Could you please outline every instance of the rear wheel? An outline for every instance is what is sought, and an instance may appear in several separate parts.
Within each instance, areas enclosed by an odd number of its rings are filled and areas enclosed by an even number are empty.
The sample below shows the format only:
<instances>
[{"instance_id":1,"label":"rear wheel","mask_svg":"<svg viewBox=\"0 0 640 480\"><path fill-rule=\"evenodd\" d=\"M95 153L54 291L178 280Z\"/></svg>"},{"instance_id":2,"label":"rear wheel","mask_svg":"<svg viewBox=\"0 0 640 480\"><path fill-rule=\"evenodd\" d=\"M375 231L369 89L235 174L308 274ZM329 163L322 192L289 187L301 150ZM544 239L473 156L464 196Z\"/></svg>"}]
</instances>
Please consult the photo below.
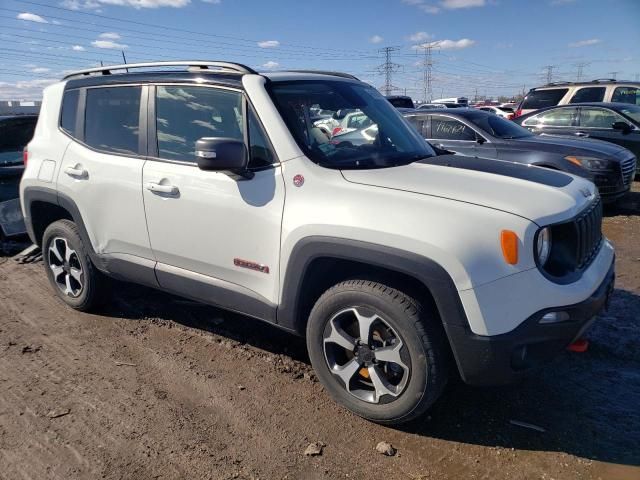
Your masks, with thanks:
<instances>
[{"instance_id":1,"label":"rear wheel","mask_svg":"<svg viewBox=\"0 0 640 480\"><path fill-rule=\"evenodd\" d=\"M360 416L379 423L396 424L409 421L423 414L441 394L446 383L448 359L441 328L419 302L402 292L379 283L365 280L349 280L336 285L322 295L312 310L307 327L307 342L310 358L320 380L335 400Z\"/></svg>"},{"instance_id":2,"label":"rear wheel","mask_svg":"<svg viewBox=\"0 0 640 480\"><path fill-rule=\"evenodd\" d=\"M93 309L101 303L106 295L107 283L107 278L95 268L90 259L87 250L82 241L75 223L69 220L59 220L48 226L43 235L42 249L43 259L49 280L57 295L68 305L77 310L86 311Z\"/></svg>"}]
</instances>

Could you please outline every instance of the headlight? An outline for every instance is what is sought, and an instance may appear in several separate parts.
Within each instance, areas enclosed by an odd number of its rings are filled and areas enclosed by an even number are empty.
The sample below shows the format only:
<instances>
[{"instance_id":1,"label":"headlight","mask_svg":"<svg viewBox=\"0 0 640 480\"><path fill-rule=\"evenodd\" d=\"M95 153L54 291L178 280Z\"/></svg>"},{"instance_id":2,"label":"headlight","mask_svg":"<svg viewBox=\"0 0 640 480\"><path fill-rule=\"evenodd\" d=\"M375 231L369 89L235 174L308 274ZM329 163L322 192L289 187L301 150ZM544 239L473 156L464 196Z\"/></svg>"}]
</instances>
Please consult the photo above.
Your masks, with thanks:
<instances>
[{"instance_id":1,"label":"headlight","mask_svg":"<svg viewBox=\"0 0 640 480\"><path fill-rule=\"evenodd\" d=\"M591 157L579 156L566 156L564 159L574 164L585 168L589 170L606 170L610 168L610 163L608 160Z\"/></svg>"},{"instance_id":2,"label":"headlight","mask_svg":"<svg viewBox=\"0 0 640 480\"><path fill-rule=\"evenodd\" d=\"M548 227L543 227L538 233L536 242L536 246L537 258L540 266L544 266L548 260L551 250L552 241L551 236L551 229Z\"/></svg>"}]
</instances>

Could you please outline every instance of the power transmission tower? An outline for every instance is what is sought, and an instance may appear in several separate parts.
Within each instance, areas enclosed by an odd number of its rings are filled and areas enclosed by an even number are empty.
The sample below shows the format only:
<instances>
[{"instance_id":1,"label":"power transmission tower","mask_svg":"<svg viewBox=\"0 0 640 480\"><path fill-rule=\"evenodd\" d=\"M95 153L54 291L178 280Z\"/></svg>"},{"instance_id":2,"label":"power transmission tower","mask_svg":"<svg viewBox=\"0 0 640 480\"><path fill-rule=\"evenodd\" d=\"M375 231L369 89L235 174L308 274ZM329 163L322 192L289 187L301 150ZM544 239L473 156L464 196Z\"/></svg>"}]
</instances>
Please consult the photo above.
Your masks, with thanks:
<instances>
[{"instance_id":1,"label":"power transmission tower","mask_svg":"<svg viewBox=\"0 0 640 480\"><path fill-rule=\"evenodd\" d=\"M576 64L575 65L577 69L577 73L576 78L578 82L582 80L583 75L584 67L590 65L590 62L580 62Z\"/></svg>"},{"instance_id":2,"label":"power transmission tower","mask_svg":"<svg viewBox=\"0 0 640 480\"><path fill-rule=\"evenodd\" d=\"M424 44L419 47L424 50L423 73L423 101L428 104L432 99L433 96L432 91L433 76L432 75L433 60L432 59L432 50L434 46L437 46L437 42L429 42L431 43Z\"/></svg>"},{"instance_id":3,"label":"power transmission tower","mask_svg":"<svg viewBox=\"0 0 640 480\"><path fill-rule=\"evenodd\" d=\"M384 54L385 58L385 62L377 68L380 73L384 74L385 78L385 82L382 88L385 95L391 95L392 91L397 89L392 82L392 74L397 71L400 67L400 65L392 62L391 59L391 54L396 51L400 50L400 47L396 47L388 46L390 47L385 47L379 50L379 52Z\"/></svg>"},{"instance_id":4,"label":"power transmission tower","mask_svg":"<svg viewBox=\"0 0 640 480\"><path fill-rule=\"evenodd\" d=\"M618 75L619 71L612 71L614 72L609 72L609 74L613 80L616 80L617 76L617 73Z\"/></svg>"},{"instance_id":5,"label":"power transmission tower","mask_svg":"<svg viewBox=\"0 0 640 480\"><path fill-rule=\"evenodd\" d=\"M555 67L554 65L548 65L543 68L546 70L546 80L547 84L548 84L552 83L553 79L553 71Z\"/></svg>"}]
</instances>

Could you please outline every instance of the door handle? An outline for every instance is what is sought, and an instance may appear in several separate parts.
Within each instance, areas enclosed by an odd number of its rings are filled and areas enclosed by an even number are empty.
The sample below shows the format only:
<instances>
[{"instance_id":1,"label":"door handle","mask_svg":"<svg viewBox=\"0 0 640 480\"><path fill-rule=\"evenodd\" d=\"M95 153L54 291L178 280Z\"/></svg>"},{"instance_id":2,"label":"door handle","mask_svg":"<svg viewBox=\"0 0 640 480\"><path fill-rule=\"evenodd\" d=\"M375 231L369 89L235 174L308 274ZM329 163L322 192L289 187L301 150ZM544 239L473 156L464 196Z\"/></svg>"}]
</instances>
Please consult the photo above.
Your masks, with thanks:
<instances>
[{"instance_id":1,"label":"door handle","mask_svg":"<svg viewBox=\"0 0 640 480\"><path fill-rule=\"evenodd\" d=\"M75 167L69 167L65 168L64 172L68 175L72 177L84 178L88 176L88 172L84 169L80 168L76 168L77 166Z\"/></svg>"},{"instance_id":2,"label":"door handle","mask_svg":"<svg viewBox=\"0 0 640 480\"><path fill-rule=\"evenodd\" d=\"M178 187L171 185L164 185L157 183L150 182L145 185L146 189L154 193L159 193L174 196L178 195L179 191Z\"/></svg>"},{"instance_id":3,"label":"door handle","mask_svg":"<svg viewBox=\"0 0 640 480\"><path fill-rule=\"evenodd\" d=\"M589 135L589 134L584 132L578 131L577 133L576 131L574 135L580 137L588 137Z\"/></svg>"}]
</instances>

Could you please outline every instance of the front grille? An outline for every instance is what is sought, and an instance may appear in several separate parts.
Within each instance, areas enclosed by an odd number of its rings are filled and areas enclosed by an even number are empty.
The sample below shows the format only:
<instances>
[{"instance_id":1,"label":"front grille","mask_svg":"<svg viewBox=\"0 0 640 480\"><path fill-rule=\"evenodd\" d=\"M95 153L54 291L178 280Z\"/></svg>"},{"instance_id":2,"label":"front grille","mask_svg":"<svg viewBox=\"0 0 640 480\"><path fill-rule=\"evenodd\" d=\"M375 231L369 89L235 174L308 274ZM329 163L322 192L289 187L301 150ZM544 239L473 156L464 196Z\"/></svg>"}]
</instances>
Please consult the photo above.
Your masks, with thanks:
<instances>
[{"instance_id":1,"label":"front grille","mask_svg":"<svg viewBox=\"0 0 640 480\"><path fill-rule=\"evenodd\" d=\"M602 235L601 231L602 221L602 204L599 197L593 203L574 220L576 232L576 265L578 270L582 269L589 265L597 253L602 242Z\"/></svg>"},{"instance_id":2,"label":"front grille","mask_svg":"<svg viewBox=\"0 0 640 480\"><path fill-rule=\"evenodd\" d=\"M628 158L630 159L624 160L621 164L621 170L623 183L625 187L630 185L633 180L635 175L636 165L636 156Z\"/></svg>"}]
</instances>

